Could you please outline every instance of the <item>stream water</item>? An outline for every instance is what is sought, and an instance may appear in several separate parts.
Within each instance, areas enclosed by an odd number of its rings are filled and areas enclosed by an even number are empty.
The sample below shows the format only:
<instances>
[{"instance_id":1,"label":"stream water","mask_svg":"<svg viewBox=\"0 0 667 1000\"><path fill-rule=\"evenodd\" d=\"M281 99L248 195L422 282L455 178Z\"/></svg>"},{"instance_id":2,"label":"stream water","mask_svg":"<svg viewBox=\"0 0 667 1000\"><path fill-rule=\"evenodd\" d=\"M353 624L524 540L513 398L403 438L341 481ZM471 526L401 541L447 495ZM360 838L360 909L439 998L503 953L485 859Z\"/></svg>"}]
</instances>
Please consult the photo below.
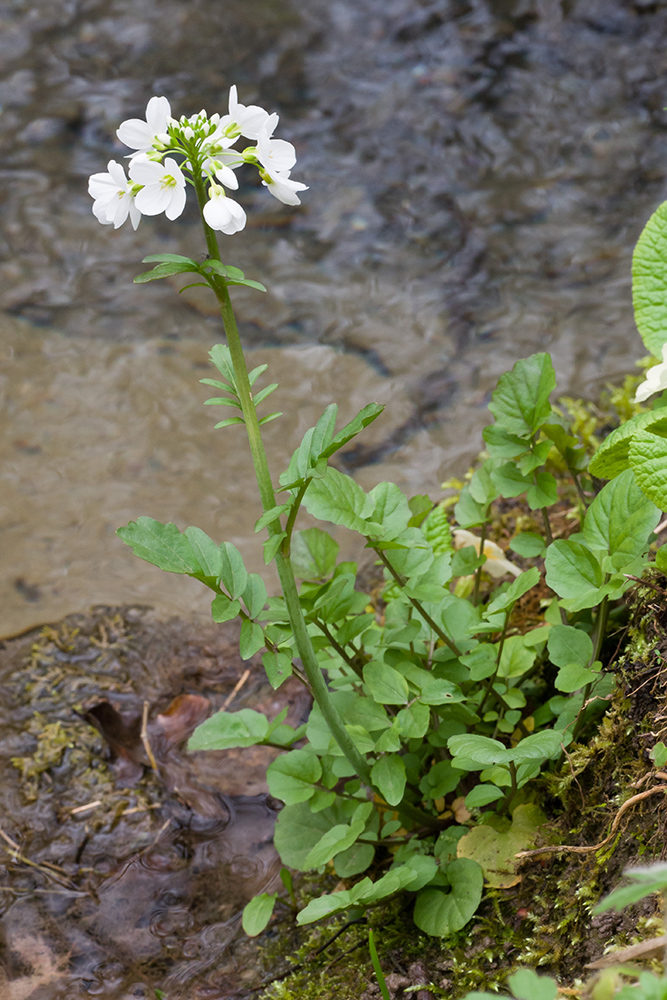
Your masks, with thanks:
<instances>
[{"instance_id":1,"label":"stream water","mask_svg":"<svg viewBox=\"0 0 667 1000\"><path fill-rule=\"evenodd\" d=\"M281 384L272 399L286 415L266 428L273 469L281 472L303 432L333 400L346 420L370 399L389 404L383 416L341 460L365 488L390 477L409 492L437 492L443 479L462 472L477 450L495 380L520 357L542 348L552 352L562 393L594 397L605 381L625 375L643 351L632 320L629 271L633 244L651 210L666 196L667 160L667 3L660 0L77 0L15 0L0 7L0 199L2 206L0 277L0 635L10 635L100 602L153 604L160 615L206 613L207 597L193 581L168 576L135 559L113 532L140 513L199 527L240 547L250 569L263 571L252 470L237 428L215 431L199 379L209 374L207 351L220 337L219 323L206 297L162 284L132 285L143 256L159 251L201 254L201 230L192 205L177 222L145 218L137 231L101 227L92 216L86 178L126 152L114 138L119 121L142 114L152 94L168 95L175 114L225 110L229 85L237 83L241 100L280 111L280 134L298 147L296 175L311 187L298 210L281 206L260 187L241 188L249 227L223 244L230 261L267 285L268 295L239 289L234 300L252 364L268 362L270 380ZM15 1000L69 1000L87 993L125 999L163 981L157 972L131 985L123 940L102 955L90 947L79 971L57 958L112 935L105 921L129 884L137 889L143 960L172 976L169 1000L187 983L198 948L210 956L225 920L238 921L238 906L179 925L197 890L192 870L230 874L230 858L240 857L234 825L181 846L167 832L163 854L147 877L146 852L161 827L117 830L112 819L93 828L110 852L105 883L93 861L92 890L103 894L107 908L95 916L87 899L54 953L25 943L40 914L58 918L58 896L46 904L21 866L2 876L18 985ZM81 841L62 817L52 796L26 805L8 760L41 745L28 727L34 704L24 705L23 729L6 717L13 687L0 706L1 815L35 858L72 870ZM190 675L178 683L120 672L111 686L117 699L150 700L152 717L165 710L164 697L193 691ZM271 828L260 781L238 822ZM165 914L155 901L186 855L188 874ZM203 978L205 996L231 996L235 987ZM55 788L71 788L72 774L56 757ZM10 644L4 684L19 662ZM245 852L251 871L264 846ZM82 693L101 697L103 681Z\"/></svg>"},{"instance_id":2,"label":"stream water","mask_svg":"<svg viewBox=\"0 0 667 1000\"><path fill-rule=\"evenodd\" d=\"M151 94L167 94L176 113L225 108L229 84L236 82L245 103L256 101L281 111L280 134L298 146L297 175L310 185L299 210L282 207L259 186L239 193L251 219L246 231L222 243L231 260L270 288L267 295L240 289L235 297L244 339L281 389L272 397L287 416L268 428L275 472L281 471L301 432L335 399L346 417L370 398L390 403L385 415L348 455L345 464L367 488L390 476L408 490L437 492L442 479L461 472L478 449L490 390L515 359L543 347L553 352L563 392L593 395L606 379L624 375L642 352L631 318L629 262L633 243L652 207L664 197L667 144L664 67L667 9L662 2L607 0L215 0L15 0L2 8L0 81L3 227L0 272L1 493L0 516L2 634L87 607L90 600L148 602L165 611L205 611L206 594L137 561L114 536L115 527L140 514L201 526L214 537L236 541L253 569L262 568L252 476L237 429L213 432L210 411L201 408L207 350L221 335L206 299L161 285L133 286L143 255L162 250L199 254L203 245L193 205L177 222L145 218L137 231L102 228L91 214L86 177L125 152L114 137L119 120L142 114Z\"/></svg>"}]
</instances>

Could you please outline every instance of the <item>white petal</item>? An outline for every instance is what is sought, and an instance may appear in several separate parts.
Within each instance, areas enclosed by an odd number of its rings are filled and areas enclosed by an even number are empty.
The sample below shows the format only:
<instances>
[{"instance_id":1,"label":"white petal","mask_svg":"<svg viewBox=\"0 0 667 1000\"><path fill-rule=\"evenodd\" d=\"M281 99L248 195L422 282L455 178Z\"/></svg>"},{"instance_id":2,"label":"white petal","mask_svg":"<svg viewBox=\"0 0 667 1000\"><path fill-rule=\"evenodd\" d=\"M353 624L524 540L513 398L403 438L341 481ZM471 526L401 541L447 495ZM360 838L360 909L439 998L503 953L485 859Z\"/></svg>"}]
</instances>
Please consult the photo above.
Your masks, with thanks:
<instances>
[{"instance_id":1,"label":"white petal","mask_svg":"<svg viewBox=\"0 0 667 1000\"><path fill-rule=\"evenodd\" d=\"M170 188L171 196L170 202L165 211L167 218L173 220L181 215L185 206L186 200L186 194L185 187Z\"/></svg>"},{"instance_id":2,"label":"white petal","mask_svg":"<svg viewBox=\"0 0 667 1000\"><path fill-rule=\"evenodd\" d=\"M107 217L107 208L106 204L103 204L98 201L93 202L92 210L94 215L100 223L105 225L110 224L112 220Z\"/></svg>"},{"instance_id":3,"label":"white petal","mask_svg":"<svg viewBox=\"0 0 667 1000\"><path fill-rule=\"evenodd\" d=\"M138 192L135 199L137 207L142 214L149 216L157 215L165 211L169 205L171 200L171 194L170 190L158 185L149 185Z\"/></svg>"},{"instance_id":4,"label":"white petal","mask_svg":"<svg viewBox=\"0 0 667 1000\"><path fill-rule=\"evenodd\" d=\"M296 152L294 146L288 142L283 140L267 139L263 134L259 139L257 145L257 152L258 158L264 167L271 173L289 171L296 162Z\"/></svg>"},{"instance_id":5,"label":"white petal","mask_svg":"<svg viewBox=\"0 0 667 1000\"><path fill-rule=\"evenodd\" d=\"M235 84L230 87L229 100L229 113L231 117L235 120L235 111L238 106L237 88Z\"/></svg>"},{"instance_id":6,"label":"white petal","mask_svg":"<svg viewBox=\"0 0 667 1000\"><path fill-rule=\"evenodd\" d=\"M107 173L98 173L90 176L88 184L88 193L95 199L103 199L108 200L112 198L118 189L118 185L114 182L112 177Z\"/></svg>"},{"instance_id":7,"label":"white petal","mask_svg":"<svg viewBox=\"0 0 667 1000\"><path fill-rule=\"evenodd\" d=\"M108 163L107 167L109 174L120 190L126 188L127 184L127 179L124 168L120 164L113 160Z\"/></svg>"},{"instance_id":8,"label":"white petal","mask_svg":"<svg viewBox=\"0 0 667 1000\"><path fill-rule=\"evenodd\" d=\"M150 128L146 122L138 119L130 119L121 124L116 133L121 142L133 149L142 149L147 148L152 144L153 134Z\"/></svg>"},{"instance_id":9,"label":"white petal","mask_svg":"<svg viewBox=\"0 0 667 1000\"><path fill-rule=\"evenodd\" d=\"M130 220L133 228L136 231L140 221L141 217L141 213L137 207L136 204L135 198L131 198L129 212L130 216Z\"/></svg>"},{"instance_id":10,"label":"white petal","mask_svg":"<svg viewBox=\"0 0 667 1000\"><path fill-rule=\"evenodd\" d=\"M215 175L218 180L227 187L234 190L238 189L239 183L237 178L232 169L231 169L223 164L215 171Z\"/></svg>"},{"instance_id":11,"label":"white petal","mask_svg":"<svg viewBox=\"0 0 667 1000\"><path fill-rule=\"evenodd\" d=\"M148 158L145 154L141 154L132 160L129 167L129 175L132 181L142 184L153 184L158 183L164 174L164 170L161 164Z\"/></svg>"},{"instance_id":12,"label":"white petal","mask_svg":"<svg viewBox=\"0 0 667 1000\"><path fill-rule=\"evenodd\" d=\"M170 103L166 97L152 97L147 104L146 113L146 121L151 130L154 135L165 131L167 122L171 115Z\"/></svg>"}]
</instances>

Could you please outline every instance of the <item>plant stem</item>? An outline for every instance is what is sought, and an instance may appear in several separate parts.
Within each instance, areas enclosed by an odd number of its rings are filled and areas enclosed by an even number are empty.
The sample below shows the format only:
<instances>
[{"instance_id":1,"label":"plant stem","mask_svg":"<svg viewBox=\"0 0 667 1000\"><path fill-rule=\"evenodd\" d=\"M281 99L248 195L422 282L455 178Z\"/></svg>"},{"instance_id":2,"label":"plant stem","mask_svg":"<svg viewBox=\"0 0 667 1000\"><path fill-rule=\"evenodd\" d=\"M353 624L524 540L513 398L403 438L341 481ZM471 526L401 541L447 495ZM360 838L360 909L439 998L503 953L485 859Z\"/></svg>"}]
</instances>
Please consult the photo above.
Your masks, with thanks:
<instances>
[{"instance_id":1,"label":"plant stem","mask_svg":"<svg viewBox=\"0 0 667 1000\"><path fill-rule=\"evenodd\" d=\"M314 697L331 732L344 755L365 786L372 787L369 764L354 743L332 701L310 639L300 603L294 575L288 560L278 551L274 557L293 633L306 676ZM263 509L267 512L276 505L274 492L256 410L253 400L242 346L227 286L222 280L214 283L234 371L236 386L244 420ZM206 195L202 178L200 174L193 177L201 213L208 253L211 258L221 261L217 238L204 219L203 210L206 203ZM280 520L268 524L269 535L282 532Z\"/></svg>"},{"instance_id":2,"label":"plant stem","mask_svg":"<svg viewBox=\"0 0 667 1000\"><path fill-rule=\"evenodd\" d=\"M479 565L475 571L474 586L472 596L472 605L476 607L479 602L479 594L481 582L481 577L483 566ZM484 547L486 539L487 527L487 522L485 520L481 527L479 555L484 556Z\"/></svg>"},{"instance_id":3,"label":"plant stem","mask_svg":"<svg viewBox=\"0 0 667 1000\"><path fill-rule=\"evenodd\" d=\"M409 597L410 602L419 613L438 636L456 656L461 656L460 651L456 645L436 623L432 617L428 614L419 601L413 598ZM369 540L369 545L377 554L394 579L402 589L406 586L406 582L395 569L386 557L381 549L374 544Z\"/></svg>"}]
</instances>

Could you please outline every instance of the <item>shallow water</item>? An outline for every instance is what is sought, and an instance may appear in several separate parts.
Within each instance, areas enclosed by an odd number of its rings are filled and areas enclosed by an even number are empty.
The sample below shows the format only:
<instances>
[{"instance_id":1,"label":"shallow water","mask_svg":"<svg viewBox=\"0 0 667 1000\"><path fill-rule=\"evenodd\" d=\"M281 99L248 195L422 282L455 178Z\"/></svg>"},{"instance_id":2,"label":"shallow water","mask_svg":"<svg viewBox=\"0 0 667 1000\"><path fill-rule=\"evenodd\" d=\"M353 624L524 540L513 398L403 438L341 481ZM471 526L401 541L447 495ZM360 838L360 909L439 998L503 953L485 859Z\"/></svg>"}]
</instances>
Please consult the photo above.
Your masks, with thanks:
<instances>
[{"instance_id":1,"label":"shallow water","mask_svg":"<svg viewBox=\"0 0 667 1000\"><path fill-rule=\"evenodd\" d=\"M160 249L198 254L203 246L192 206L177 223L145 219L137 232L100 227L91 214L85 178L124 153L113 136L119 120L141 114L151 93L167 93L176 113L224 108L229 83L238 82L242 101L266 103L281 112L280 134L295 142L300 156L295 174L310 185L301 209L284 208L257 186L240 191L251 222L245 232L223 242L225 254L271 289L266 296L241 289L235 297L244 339L273 366L269 375L283 383L282 410L295 393L300 413L273 430L278 469L295 443L294 428L307 426L332 399L399 401L348 458L347 465L366 487L391 476L409 491L436 490L443 478L461 471L478 448L488 397L498 375L518 357L543 347L553 353L563 392L593 395L607 378L623 376L642 352L631 318L629 264L632 245L651 209L664 197L667 144L664 69L667 11L663 4L614 0L447 0L225 1L52 0L37 5L18 0L2 10L1 144L4 260L0 266L0 307L31 326L2 323L3 489L0 510L4 634L99 600L147 600L166 610L204 607L198 590L141 565L112 536L116 526L142 513L204 527L221 539L244 540L244 552L254 569L261 565L259 542L248 529L256 517L251 472L231 431L208 439L209 418L195 383L220 328L207 303L164 287L131 285L142 256Z\"/></svg>"}]
</instances>

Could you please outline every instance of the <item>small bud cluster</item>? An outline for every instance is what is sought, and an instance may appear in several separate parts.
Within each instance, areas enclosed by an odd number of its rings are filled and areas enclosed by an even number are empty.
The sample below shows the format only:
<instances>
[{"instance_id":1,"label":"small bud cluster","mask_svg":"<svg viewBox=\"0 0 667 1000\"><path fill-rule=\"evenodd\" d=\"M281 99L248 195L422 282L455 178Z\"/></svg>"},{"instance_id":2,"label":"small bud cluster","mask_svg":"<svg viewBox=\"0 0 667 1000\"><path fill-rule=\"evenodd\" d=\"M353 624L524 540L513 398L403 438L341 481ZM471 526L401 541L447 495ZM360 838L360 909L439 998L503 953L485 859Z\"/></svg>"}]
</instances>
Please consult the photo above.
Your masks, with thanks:
<instances>
[{"instance_id":1,"label":"small bud cluster","mask_svg":"<svg viewBox=\"0 0 667 1000\"><path fill-rule=\"evenodd\" d=\"M274 197L288 206L301 204L297 192L308 189L305 185L290 178L291 171L296 161L296 154L292 143L272 137L279 119L258 106L245 106L238 102L236 86L230 88L229 114L208 116L205 110L189 117L172 118L169 101L164 97L154 97L147 103L146 120L132 119L123 122L117 131L118 138L131 149L128 179L122 165L113 160L109 161L106 172L90 175L88 191L94 200L93 213L102 224L112 224L116 229L129 218L135 231L142 216L165 214L170 220L179 217L186 205L186 185L205 185L209 197L202 209L205 221L213 229L230 235L242 230L247 222L242 206L226 194L225 188L238 189L237 169L245 163L257 167L263 183ZM232 148L241 137L256 142L242 150Z\"/></svg>"}]
</instances>

